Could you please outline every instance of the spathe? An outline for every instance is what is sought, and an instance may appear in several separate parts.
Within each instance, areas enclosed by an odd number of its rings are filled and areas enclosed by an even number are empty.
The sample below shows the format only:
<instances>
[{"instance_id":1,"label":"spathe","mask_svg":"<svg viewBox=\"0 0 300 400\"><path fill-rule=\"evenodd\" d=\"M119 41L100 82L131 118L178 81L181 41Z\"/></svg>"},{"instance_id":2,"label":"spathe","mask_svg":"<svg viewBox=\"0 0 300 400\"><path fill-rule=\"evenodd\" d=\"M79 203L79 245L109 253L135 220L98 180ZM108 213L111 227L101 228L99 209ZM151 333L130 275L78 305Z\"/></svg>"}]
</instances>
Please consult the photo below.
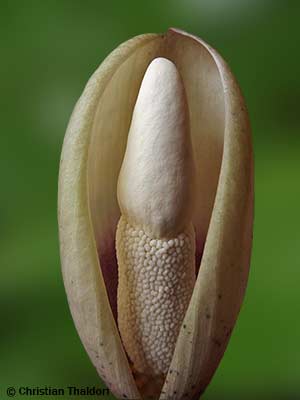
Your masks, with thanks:
<instances>
[{"instance_id":1,"label":"spathe","mask_svg":"<svg viewBox=\"0 0 300 400\"><path fill-rule=\"evenodd\" d=\"M242 302L246 286L251 252L253 209L253 166L249 122L244 102L238 86L228 67L219 55L202 40L172 28L164 35L144 35L131 39L111 53L91 78L75 108L67 130L62 153L59 184L59 224L62 266L65 286L73 318L82 341L95 367L112 392L119 398L140 399L143 394L143 386L138 390L122 345L114 317L116 310L116 279L117 275L114 245L116 225L120 214L116 196L116 184L125 149L132 112L141 81L148 64L156 57L165 57L174 62L181 74L186 90L190 112L192 141L197 165L197 191L201 191L201 203L197 205L193 221L197 238L197 261L201 264L191 301L180 332L170 368L160 398L191 399L198 393L203 392L216 369L225 350Z\"/></svg>"}]
</instances>

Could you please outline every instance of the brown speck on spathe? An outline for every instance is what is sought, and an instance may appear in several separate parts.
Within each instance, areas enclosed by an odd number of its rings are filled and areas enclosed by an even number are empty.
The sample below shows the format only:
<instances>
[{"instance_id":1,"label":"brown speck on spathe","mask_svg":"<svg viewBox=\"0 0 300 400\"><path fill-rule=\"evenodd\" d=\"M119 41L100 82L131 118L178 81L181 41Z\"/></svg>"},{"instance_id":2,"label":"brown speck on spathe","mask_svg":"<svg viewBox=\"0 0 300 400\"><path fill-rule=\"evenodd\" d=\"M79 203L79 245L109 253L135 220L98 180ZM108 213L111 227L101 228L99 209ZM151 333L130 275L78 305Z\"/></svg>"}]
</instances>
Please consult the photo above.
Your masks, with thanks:
<instances>
[{"instance_id":1,"label":"brown speck on spathe","mask_svg":"<svg viewBox=\"0 0 300 400\"><path fill-rule=\"evenodd\" d=\"M214 344L218 346L219 348L221 346L221 342L217 339L213 338L212 340Z\"/></svg>"}]
</instances>

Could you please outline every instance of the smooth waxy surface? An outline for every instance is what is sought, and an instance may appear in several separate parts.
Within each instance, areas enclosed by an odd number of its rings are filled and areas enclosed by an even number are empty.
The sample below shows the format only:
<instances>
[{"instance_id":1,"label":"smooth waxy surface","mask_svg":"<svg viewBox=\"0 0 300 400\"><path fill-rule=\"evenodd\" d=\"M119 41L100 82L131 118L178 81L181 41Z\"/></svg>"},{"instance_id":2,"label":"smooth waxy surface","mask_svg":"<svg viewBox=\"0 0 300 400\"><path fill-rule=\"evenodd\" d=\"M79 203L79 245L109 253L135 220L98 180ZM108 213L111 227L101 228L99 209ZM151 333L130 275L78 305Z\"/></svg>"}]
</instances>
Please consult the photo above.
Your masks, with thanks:
<instances>
[{"instance_id":1,"label":"smooth waxy surface","mask_svg":"<svg viewBox=\"0 0 300 400\"><path fill-rule=\"evenodd\" d=\"M176 66L170 61L165 58L157 58L151 62L145 73L134 109L124 158L118 181L118 199L121 211L130 222L142 227L147 232L158 237L171 237L181 232L191 221L195 199L195 167L190 132L189 113L184 86Z\"/></svg>"}]
</instances>

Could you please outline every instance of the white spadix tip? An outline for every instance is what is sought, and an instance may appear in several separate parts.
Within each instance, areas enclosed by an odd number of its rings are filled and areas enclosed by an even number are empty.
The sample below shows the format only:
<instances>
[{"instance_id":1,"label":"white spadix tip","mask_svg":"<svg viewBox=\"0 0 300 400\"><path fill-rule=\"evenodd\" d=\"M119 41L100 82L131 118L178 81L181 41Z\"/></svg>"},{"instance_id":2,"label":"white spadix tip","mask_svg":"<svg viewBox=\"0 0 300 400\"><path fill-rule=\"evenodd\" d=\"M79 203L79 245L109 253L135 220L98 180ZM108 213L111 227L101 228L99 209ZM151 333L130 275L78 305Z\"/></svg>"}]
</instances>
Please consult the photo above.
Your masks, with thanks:
<instances>
[{"instance_id":1,"label":"white spadix tip","mask_svg":"<svg viewBox=\"0 0 300 400\"><path fill-rule=\"evenodd\" d=\"M190 135L188 106L182 79L175 65L170 61L164 58L157 58L151 62L144 76L135 106L130 127L126 151L118 181L118 199L122 214L132 223L142 227L147 232L160 237L173 236L182 231L190 223L193 210L194 196L195 175L193 153Z\"/></svg>"}]
</instances>

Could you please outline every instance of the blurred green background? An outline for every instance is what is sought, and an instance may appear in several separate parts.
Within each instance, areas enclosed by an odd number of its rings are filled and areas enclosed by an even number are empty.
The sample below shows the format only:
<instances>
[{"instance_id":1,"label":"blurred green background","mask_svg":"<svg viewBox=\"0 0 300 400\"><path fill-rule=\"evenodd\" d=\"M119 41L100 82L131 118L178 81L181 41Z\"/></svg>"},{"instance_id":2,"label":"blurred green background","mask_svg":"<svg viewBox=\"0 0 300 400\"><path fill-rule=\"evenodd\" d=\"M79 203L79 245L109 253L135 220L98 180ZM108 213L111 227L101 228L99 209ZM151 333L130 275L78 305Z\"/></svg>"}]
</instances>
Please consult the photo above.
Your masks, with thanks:
<instances>
[{"instance_id":1,"label":"blurred green background","mask_svg":"<svg viewBox=\"0 0 300 400\"><path fill-rule=\"evenodd\" d=\"M71 319L61 278L57 231L56 208L58 166L63 137L70 114L89 77L106 56L120 43L138 34L149 32L163 32L170 26L175 26L202 37L219 51L229 63L241 86L249 108L253 131L256 167L256 212L252 266L247 294L239 320L222 362L203 400L240 399L300 399L300 218L300 187L299 183L300 161L299 109L300 97L300 1L223 0L109 1L46 0L26 1L0 1L1 158L0 249L1 274L0 289L0 398L6 398L6 386L85 386L102 385L79 340Z\"/></svg>"}]
</instances>

